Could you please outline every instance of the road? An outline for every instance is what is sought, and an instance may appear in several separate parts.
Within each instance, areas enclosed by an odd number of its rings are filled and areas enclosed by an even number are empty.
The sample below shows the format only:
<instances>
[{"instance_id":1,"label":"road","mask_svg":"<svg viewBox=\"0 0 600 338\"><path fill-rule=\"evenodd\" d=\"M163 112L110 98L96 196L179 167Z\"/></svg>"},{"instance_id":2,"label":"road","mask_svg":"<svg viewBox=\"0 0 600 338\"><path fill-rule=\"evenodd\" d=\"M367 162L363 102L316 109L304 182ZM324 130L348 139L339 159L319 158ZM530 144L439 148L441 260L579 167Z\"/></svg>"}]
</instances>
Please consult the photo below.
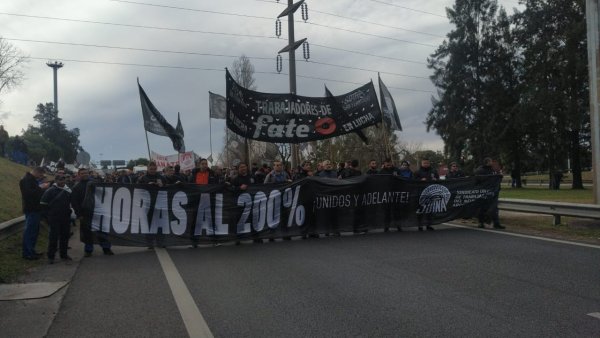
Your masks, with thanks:
<instances>
[{"instance_id":1,"label":"road","mask_svg":"<svg viewBox=\"0 0 600 338\"><path fill-rule=\"evenodd\" d=\"M181 286L173 292L155 250L115 248L117 255L111 257L98 255L82 261L69 287L47 337L117 336L188 337L187 325L205 324L214 337L332 337L365 336L378 337L433 336L540 337L557 336L598 337L600 333L600 292L600 248L580 246L505 235L497 232L441 226L434 232L412 231L347 235L341 237L258 244L228 245L217 247L159 249L174 263L176 277L180 276L201 315L197 317L176 302Z\"/></svg>"}]
</instances>

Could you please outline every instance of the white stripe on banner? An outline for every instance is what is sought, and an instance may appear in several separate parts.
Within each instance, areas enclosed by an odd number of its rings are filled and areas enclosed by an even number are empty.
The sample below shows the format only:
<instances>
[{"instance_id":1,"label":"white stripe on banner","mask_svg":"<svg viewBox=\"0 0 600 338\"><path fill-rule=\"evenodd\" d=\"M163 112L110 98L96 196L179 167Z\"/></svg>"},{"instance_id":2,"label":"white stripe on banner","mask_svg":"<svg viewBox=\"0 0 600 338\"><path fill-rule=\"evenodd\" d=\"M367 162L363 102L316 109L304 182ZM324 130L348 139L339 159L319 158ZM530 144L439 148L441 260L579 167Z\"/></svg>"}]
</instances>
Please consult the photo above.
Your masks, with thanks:
<instances>
[{"instance_id":1,"label":"white stripe on banner","mask_svg":"<svg viewBox=\"0 0 600 338\"><path fill-rule=\"evenodd\" d=\"M190 337L207 338L212 338L213 335L194 301L190 292L166 250L162 248L155 248L157 256L167 280L187 330Z\"/></svg>"}]
</instances>

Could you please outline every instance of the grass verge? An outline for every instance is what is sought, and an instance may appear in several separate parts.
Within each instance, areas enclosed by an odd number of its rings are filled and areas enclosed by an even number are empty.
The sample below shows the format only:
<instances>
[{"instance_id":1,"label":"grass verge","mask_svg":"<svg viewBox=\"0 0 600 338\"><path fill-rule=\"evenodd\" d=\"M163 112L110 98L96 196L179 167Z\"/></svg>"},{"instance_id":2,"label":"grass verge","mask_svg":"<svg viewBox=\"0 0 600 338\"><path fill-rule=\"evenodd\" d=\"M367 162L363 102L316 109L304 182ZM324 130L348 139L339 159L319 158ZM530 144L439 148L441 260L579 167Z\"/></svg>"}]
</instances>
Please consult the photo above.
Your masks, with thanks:
<instances>
[{"instance_id":1,"label":"grass verge","mask_svg":"<svg viewBox=\"0 0 600 338\"><path fill-rule=\"evenodd\" d=\"M500 198L525 199L546 201L550 201L574 203L581 203L588 204L593 203L593 192L592 188L580 190L566 189L552 190L542 187L508 188L502 186L500 193Z\"/></svg>"},{"instance_id":2,"label":"grass verge","mask_svg":"<svg viewBox=\"0 0 600 338\"><path fill-rule=\"evenodd\" d=\"M20 231L0 241L0 283L12 283L17 281L19 276L21 276L27 273L27 271L35 267L46 263L46 259L45 255L38 260L34 261L26 260L22 258L22 245L23 231ZM48 229L46 225L42 223L38 237L36 252L47 252L48 240Z\"/></svg>"}]
</instances>

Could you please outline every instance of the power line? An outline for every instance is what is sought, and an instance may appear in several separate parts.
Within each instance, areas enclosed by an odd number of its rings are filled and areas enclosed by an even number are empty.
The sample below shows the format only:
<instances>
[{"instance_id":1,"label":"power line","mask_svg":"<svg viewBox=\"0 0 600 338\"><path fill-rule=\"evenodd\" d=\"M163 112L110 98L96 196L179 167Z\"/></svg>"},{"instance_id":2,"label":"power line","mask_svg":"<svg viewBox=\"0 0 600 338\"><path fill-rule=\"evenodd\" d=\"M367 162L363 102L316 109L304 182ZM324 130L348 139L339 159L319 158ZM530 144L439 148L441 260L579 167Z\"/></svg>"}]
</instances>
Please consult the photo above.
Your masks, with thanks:
<instances>
[{"instance_id":1,"label":"power line","mask_svg":"<svg viewBox=\"0 0 600 338\"><path fill-rule=\"evenodd\" d=\"M10 41L15 41L54 44L73 46L77 46L123 50L164 53L189 55L208 56L238 58L240 55L215 54L211 53L204 53L184 51L178 51L155 49L140 48L116 46L91 44L52 41L42 40L20 39L3 37L3 39ZM328 63L308 60L307 62L310 63L333 67L357 70L371 72L376 72L403 77L407 77L419 79L424 79L428 80L430 78L421 76L403 74L377 70ZM268 57L248 56L249 59L264 60L272 60L272 57Z\"/></svg>"},{"instance_id":2,"label":"power line","mask_svg":"<svg viewBox=\"0 0 600 338\"><path fill-rule=\"evenodd\" d=\"M186 70L211 71L216 71L221 72L225 69L200 67L166 65L158 65L134 63L114 62L104 61L86 60L55 58L46 58L27 56L25 58L29 59L40 60L59 59L66 62L86 63L111 65L144 67ZM296 76L309 79L341 83L362 85L363 83L352 82L348 81L322 78L309 76L298 75ZM434 93L431 91L398 87L387 86L390 88L408 91L430 93ZM254 71L258 74L277 75L289 75L283 72L282 73L262 71Z\"/></svg>"},{"instance_id":3,"label":"power line","mask_svg":"<svg viewBox=\"0 0 600 338\"><path fill-rule=\"evenodd\" d=\"M279 39L274 36L244 34L206 31L186 29L152 26L139 25L116 23L95 21L64 18L28 15L23 14L0 12L0 15L23 17L37 19L53 20L71 22L105 25L122 27L170 31L191 33L195 33L217 35L239 37L264 38L267 39ZM351 53L359 55L367 56L402 62L406 62L418 64L425 64L427 63L417 61L394 57L383 56L370 53L334 47L312 43L311 46L317 46L322 48Z\"/></svg>"},{"instance_id":4,"label":"power line","mask_svg":"<svg viewBox=\"0 0 600 338\"><path fill-rule=\"evenodd\" d=\"M396 7L401 8L412 11L420 13L432 15L437 17L446 18L448 18L446 16L434 13L416 9L411 8L404 6L399 5L392 3L382 1L378 0L370 0L370 1L378 3Z\"/></svg>"},{"instance_id":5,"label":"power line","mask_svg":"<svg viewBox=\"0 0 600 338\"><path fill-rule=\"evenodd\" d=\"M273 20L273 17L266 17L249 15L236 13L226 12L207 10L196 9L180 7L164 5L155 4L139 2L123 0L109 0L111 1L131 4L145 6L155 7L172 9L188 11L208 13L211 14L227 15L229 16L244 17L260 19L264 19Z\"/></svg>"},{"instance_id":6,"label":"power line","mask_svg":"<svg viewBox=\"0 0 600 338\"><path fill-rule=\"evenodd\" d=\"M208 10L204 10L188 8L154 4L139 2L123 0L110 0L110 1L137 5L180 10L199 12L222 15L234 16L239 17L245 17L259 19L265 19L272 20L272 18L234 13ZM320 27L332 29L346 32L356 34L385 39L410 44L412 44L430 47L436 47L436 45L429 44L400 39L392 37L369 33L357 31L349 29L343 28L327 25L309 22L306 23L308 24ZM302 23L302 21L296 21Z\"/></svg>"},{"instance_id":7,"label":"power line","mask_svg":"<svg viewBox=\"0 0 600 338\"><path fill-rule=\"evenodd\" d=\"M379 23L361 19L349 17L337 14L320 11L311 8L310 11L313 12L331 16L348 20L369 24L378 26L383 27L414 33L441 38L445 38L445 36L419 31L409 29L401 27L384 24ZM254 0L258 2L272 3L272 0ZM279 4L284 5L283 2Z\"/></svg>"}]
</instances>

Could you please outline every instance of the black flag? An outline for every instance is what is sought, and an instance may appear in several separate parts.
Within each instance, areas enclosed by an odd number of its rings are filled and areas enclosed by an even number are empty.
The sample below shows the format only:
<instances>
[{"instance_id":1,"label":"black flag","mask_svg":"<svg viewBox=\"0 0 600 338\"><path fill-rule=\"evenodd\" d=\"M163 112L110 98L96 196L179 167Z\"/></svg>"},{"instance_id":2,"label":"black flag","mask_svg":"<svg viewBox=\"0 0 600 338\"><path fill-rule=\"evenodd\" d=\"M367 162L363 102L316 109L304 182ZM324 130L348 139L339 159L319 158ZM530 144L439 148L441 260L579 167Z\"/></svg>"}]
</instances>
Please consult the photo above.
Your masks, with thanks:
<instances>
[{"instance_id":1,"label":"black flag","mask_svg":"<svg viewBox=\"0 0 600 338\"><path fill-rule=\"evenodd\" d=\"M390 129L397 131L402 131L402 128L398 114L394 101L389 91L381 79L378 74L381 102L382 115Z\"/></svg>"},{"instance_id":2,"label":"black flag","mask_svg":"<svg viewBox=\"0 0 600 338\"><path fill-rule=\"evenodd\" d=\"M183 140L183 130L181 127L181 134L174 128L170 125L158 110L152 103L141 86L138 79L138 85L140 96L145 130L149 132L157 135L169 137L173 144L174 149L179 152L185 152L185 146Z\"/></svg>"},{"instance_id":3,"label":"black flag","mask_svg":"<svg viewBox=\"0 0 600 338\"><path fill-rule=\"evenodd\" d=\"M340 112L344 110L341 107L341 106L337 100L329 90L325 85L325 87L326 97L330 98L334 103L334 109L335 109ZM356 129L358 130L355 130L356 135L359 136L364 143L368 145L368 139L360 129Z\"/></svg>"}]
</instances>

